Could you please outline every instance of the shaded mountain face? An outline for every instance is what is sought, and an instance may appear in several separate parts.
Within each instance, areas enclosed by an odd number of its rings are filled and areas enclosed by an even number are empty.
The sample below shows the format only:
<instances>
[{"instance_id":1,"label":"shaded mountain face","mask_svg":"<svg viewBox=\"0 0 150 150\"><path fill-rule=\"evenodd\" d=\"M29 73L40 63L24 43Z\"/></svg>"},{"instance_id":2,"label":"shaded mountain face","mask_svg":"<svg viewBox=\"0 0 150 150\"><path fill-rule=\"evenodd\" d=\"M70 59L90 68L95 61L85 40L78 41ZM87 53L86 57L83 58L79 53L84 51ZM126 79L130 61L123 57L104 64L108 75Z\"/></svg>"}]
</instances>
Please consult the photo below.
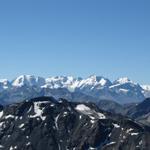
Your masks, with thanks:
<instances>
[{"instance_id":1,"label":"shaded mountain face","mask_svg":"<svg viewBox=\"0 0 150 150\"><path fill-rule=\"evenodd\" d=\"M126 108L122 105L121 105L116 102L108 100L100 100L100 101L96 103L99 108L108 112L110 112L114 114L120 114L125 115L126 113Z\"/></svg>"},{"instance_id":2,"label":"shaded mountain face","mask_svg":"<svg viewBox=\"0 0 150 150\"><path fill-rule=\"evenodd\" d=\"M71 101L79 100L83 101L87 99L93 101L93 102L101 100L101 99L112 100L121 104L128 103L136 102L140 102L145 99L145 96L148 95L149 88L145 88L145 86L140 86L139 84L135 83L127 78L121 78L113 82L112 82L108 79L104 77L94 75L89 77L85 79L79 78L75 78L68 76L63 76L46 78L32 76L30 75L24 75L17 77L15 80L11 81L11 82L5 79L4 80L0 80L0 103L3 104L7 104L37 97L42 96L53 96L56 98L66 98ZM77 100L75 95L77 94L78 98Z\"/></svg>"},{"instance_id":3,"label":"shaded mountain face","mask_svg":"<svg viewBox=\"0 0 150 150\"><path fill-rule=\"evenodd\" d=\"M128 110L127 115L132 118L135 119L140 122L146 124L150 126L150 98L147 98L147 99L131 108L131 109Z\"/></svg>"},{"instance_id":4,"label":"shaded mountain face","mask_svg":"<svg viewBox=\"0 0 150 150\"><path fill-rule=\"evenodd\" d=\"M127 118L123 117L119 115L114 115L101 110L93 103L81 103L69 102L63 99L57 101L53 98L47 97L41 97L28 101L24 101L20 103L13 104L5 106L0 106L0 149L9 150L42 150L40 149L49 150L101 150L119 150L117 149L126 150L142 150L140 149L148 150L150 146L150 128L139 124Z\"/></svg>"}]
</instances>

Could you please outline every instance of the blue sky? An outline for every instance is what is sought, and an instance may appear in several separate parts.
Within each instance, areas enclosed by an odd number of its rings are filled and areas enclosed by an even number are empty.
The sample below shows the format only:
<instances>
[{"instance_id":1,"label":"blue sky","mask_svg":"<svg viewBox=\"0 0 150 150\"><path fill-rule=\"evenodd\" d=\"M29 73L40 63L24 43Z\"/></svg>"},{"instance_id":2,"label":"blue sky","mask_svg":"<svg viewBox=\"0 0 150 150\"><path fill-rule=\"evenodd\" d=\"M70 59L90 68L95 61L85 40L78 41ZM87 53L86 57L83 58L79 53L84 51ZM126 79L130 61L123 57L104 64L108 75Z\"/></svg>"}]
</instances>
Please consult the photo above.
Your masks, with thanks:
<instances>
[{"instance_id":1,"label":"blue sky","mask_svg":"<svg viewBox=\"0 0 150 150\"><path fill-rule=\"evenodd\" d=\"M69 75L86 77L92 74L101 75L105 76L113 80L119 77L126 76L142 84L150 84L150 8L149 10L150 0L88 0L26 0L22 1L18 0L6 0L4 1L0 1L0 69L1 67L0 78L5 78L12 79L17 76L23 74L32 74L46 77L60 75Z\"/></svg>"}]
</instances>

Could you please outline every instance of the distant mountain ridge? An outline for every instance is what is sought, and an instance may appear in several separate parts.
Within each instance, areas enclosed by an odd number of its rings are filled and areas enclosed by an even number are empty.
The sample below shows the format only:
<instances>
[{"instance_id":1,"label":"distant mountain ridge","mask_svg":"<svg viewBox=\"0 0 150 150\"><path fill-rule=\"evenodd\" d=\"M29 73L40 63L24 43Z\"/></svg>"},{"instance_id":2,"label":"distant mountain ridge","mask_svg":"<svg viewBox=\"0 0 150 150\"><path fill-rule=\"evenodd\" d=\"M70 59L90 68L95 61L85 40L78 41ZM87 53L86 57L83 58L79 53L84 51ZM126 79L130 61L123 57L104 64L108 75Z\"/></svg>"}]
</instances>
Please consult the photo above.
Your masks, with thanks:
<instances>
[{"instance_id":1,"label":"distant mountain ridge","mask_svg":"<svg viewBox=\"0 0 150 150\"><path fill-rule=\"evenodd\" d=\"M70 100L76 100L76 94L78 97L78 101L81 100L85 101L87 99L96 100L104 99L108 100L112 100L122 104L122 103L126 103L139 102L150 96L150 90L149 86L144 86L134 82L131 80L125 77L126 78L119 78L119 79L112 82L108 79L104 77L100 76L93 75L88 77L89 78L82 79L84 78L75 78L71 76L61 76L45 78L41 77L37 77L32 75L22 75L11 81L6 80L8 79L1 79L0 82L0 102L3 103L7 103L16 102L21 100L28 99L40 96L54 96L55 98L59 98L61 97L66 98Z\"/></svg>"}]
</instances>

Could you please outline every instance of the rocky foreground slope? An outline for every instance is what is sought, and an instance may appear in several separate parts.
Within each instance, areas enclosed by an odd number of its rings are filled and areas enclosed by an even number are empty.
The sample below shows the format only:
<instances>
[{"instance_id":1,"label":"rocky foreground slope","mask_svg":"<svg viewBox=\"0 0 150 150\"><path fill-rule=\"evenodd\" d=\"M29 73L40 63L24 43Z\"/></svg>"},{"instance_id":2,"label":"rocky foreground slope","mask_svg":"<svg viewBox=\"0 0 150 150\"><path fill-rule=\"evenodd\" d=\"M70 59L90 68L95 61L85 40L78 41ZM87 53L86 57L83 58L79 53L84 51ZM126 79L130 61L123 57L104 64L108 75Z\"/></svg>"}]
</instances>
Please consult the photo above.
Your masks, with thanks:
<instances>
[{"instance_id":1,"label":"rocky foreground slope","mask_svg":"<svg viewBox=\"0 0 150 150\"><path fill-rule=\"evenodd\" d=\"M114 115L103 111L98 109L94 104L90 103L77 103L69 102L60 98L59 102L52 98L46 97L40 97L29 101L25 101L20 103L12 104L4 107L0 105L0 149L9 150L101 150L149 150L150 146L150 128L139 124L127 118L118 115Z\"/></svg>"}]
</instances>

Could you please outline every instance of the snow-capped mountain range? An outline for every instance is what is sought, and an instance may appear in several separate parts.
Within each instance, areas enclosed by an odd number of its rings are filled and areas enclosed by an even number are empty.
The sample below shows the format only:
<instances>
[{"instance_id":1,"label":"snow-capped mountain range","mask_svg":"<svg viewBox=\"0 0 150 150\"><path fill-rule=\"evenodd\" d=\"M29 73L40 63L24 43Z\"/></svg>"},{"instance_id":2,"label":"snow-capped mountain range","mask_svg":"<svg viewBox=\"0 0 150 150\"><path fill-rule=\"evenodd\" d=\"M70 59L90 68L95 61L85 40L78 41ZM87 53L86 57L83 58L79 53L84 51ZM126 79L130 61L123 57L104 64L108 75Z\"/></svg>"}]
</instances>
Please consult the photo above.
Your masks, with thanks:
<instances>
[{"instance_id":1,"label":"snow-capped mountain range","mask_svg":"<svg viewBox=\"0 0 150 150\"><path fill-rule=\"evenodd\" d=\"M84 78L75 78L71 76L63 76L44 78L40 77L36 77L32 75L22 75L11 81L6 80L8 79L1 79L0 82L0 99L1 103L8 103L15 102L19 100L23 100L27 98L33 98L39 96L54 96L55 98L59 98L61 97L66 98L71 100L75 100L76 95L80 100L87 100L85 99L92 100L101 100L99 99L113 100L120 103L126 103L139 102L150 96L150 86L146 85L141 85L132 81L129 79L125 77L126 78L120 78L114 81L113 82L106 78L101 76L92 75L87 78L83 79Z\"/></svg>"}]
</instances>

